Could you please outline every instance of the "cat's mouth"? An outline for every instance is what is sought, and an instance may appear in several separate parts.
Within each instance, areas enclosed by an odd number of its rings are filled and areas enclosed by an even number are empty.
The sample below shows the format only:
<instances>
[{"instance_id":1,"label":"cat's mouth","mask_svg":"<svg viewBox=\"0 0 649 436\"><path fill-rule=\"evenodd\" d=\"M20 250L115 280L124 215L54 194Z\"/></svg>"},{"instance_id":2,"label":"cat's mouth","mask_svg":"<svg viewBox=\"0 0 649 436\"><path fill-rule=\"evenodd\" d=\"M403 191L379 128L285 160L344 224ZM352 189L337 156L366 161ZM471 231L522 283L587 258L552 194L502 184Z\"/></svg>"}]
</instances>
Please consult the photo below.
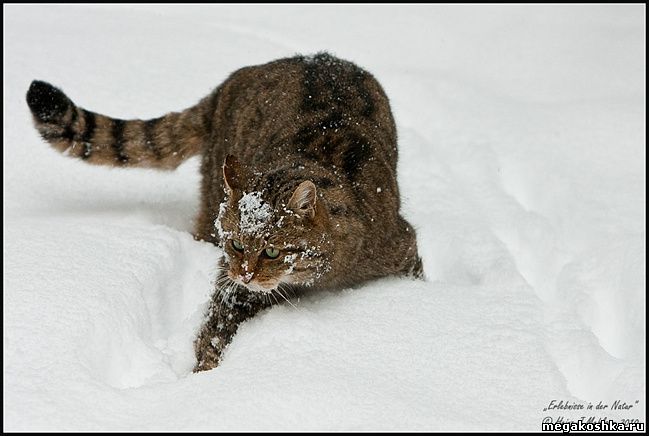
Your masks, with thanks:
<instances>
[{"instance_id":1,"label":"cat's mouth","mask_svg":"<svg viewBox=\"0 0 649 436\"><path fill-rule=\"evenodd\" d=\"M274 286L265 286L258 283L253 282L245 283L238 281L239 284L247 288L253 292L260 293L272 293L272 291L276 289L276 285Z\"/></svg>"},{"instance_id":2,"label":"cat's mouth","mask_svg":"<svg viewBox=\"0 0 649 436\"><path fill-rule=\"evenodd\" d=\"M258 280L252 275L237 276L228 271L228 275L231 280L237 284L246 288L253 292L258 293L263 293L268 294L275 290L280 283L277 281L272 281L262 282Z\"/></svg>"}]
</instances>

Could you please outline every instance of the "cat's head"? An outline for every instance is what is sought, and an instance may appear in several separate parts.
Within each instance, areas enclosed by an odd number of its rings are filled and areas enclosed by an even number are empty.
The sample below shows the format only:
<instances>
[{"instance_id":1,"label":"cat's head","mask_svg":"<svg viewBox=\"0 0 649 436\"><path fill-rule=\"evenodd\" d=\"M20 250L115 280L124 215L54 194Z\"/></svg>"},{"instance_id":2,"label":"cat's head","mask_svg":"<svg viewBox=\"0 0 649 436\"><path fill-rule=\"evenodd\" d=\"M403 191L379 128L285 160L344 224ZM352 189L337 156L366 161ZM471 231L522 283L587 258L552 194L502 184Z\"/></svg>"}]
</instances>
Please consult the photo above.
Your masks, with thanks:
<instances>
[{"instance_id":1,"label":"cat's head","mask_svg":"<svg viewBox=\"0 0 649 436\"><path fill-rule=\"evenodd\" d=\"M280 179L275 186L266 185L263 189L253 188L254 182L260 175L239 163L233 156L228 156L223 166L224 187L226 194L215 223L225 254L227 276L233 281L255 292L268 293L279 287L282 283L301 286L311 286L328 268L330 243L327 237L329 217L318 196L317 189L313 182L307 179L300 181L290 180L285 187Z\"/></svg>"}]
</instances>

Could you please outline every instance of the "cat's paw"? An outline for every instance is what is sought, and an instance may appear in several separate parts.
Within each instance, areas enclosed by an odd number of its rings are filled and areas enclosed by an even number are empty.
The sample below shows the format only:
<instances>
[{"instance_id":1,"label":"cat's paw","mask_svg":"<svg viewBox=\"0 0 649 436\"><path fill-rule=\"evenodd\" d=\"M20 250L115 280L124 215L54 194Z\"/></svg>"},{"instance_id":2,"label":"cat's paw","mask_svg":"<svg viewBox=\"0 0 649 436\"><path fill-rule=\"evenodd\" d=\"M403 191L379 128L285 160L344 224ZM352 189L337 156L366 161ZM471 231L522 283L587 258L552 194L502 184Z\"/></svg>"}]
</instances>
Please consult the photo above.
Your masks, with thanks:
<instances>
[{"instance_id":1,"label":"cat's paw","mask_svg":"<svg viewBox=\"0 0 649 436\"><path fill-rule=\"evenodd\" d=\"M55 123L63 118L69 108L72 104L71 100L59 89L46 82L43 81L33 80L30 86L26 96L27 103L32 113L38 121L46 123Z\"/></svg>"},{"instance_id":2,"label":"cat's paw","mask_svg":"<svg viewBox=\"0 0 649 436\"><path fill-rule=\"evenodd\" d=\"M195 351L196 353L197 363L193 369L193 373L210 370L217 367L220 361L222 351L219 347L209 346L212 345L203 343L199 340L195 345L197 347Z\"/></svg>"}]
</instances>

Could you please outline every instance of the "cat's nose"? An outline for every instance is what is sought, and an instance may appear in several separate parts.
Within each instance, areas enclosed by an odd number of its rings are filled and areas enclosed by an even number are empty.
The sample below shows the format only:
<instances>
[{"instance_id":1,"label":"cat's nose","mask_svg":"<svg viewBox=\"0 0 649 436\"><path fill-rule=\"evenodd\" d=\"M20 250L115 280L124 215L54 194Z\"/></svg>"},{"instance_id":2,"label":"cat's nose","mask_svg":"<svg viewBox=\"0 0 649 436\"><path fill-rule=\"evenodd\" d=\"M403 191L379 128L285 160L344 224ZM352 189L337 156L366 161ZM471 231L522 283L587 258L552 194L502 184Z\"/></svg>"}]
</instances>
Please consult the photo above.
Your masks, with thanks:
<instances>
[{"instance_id":1,"label":"cat's nose","mask_svg":"<svg viewBox=\"0 0 649 436\"><path fill-rule=\"evenodd\" d=\"M254 274L254 272L248 272L244 274L240 274L239 277L243 282L247 284L248 283L250 282Z\"/></svg>"}]
</instances>

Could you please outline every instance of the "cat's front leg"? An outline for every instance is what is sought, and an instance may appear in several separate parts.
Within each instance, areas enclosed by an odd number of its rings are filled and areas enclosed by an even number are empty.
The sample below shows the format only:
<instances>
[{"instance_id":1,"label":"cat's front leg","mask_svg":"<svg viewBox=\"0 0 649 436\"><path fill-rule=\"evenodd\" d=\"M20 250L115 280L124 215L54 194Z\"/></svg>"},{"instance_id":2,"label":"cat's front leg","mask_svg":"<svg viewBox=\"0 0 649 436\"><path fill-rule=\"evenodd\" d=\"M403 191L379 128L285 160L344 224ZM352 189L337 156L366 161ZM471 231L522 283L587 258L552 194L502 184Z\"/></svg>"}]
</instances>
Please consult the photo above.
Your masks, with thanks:
<instances>
[{"instance_id":1,"label":"cat's front leg","mask_svg":"<svg viewBox=\"0 0 649 436\"><path fill-rule=\"evenodd\" d=\"M268 300L261 295L250 291L243 287L238 286L225 295L220 292L215 292L211 301L207 320L201 329L194 343L194 347L197 363L192 371L197 372L215 368L220 362L224 351L231 341L241 323L253 316L270 305Z\"/></svg>"}]
</instances>

